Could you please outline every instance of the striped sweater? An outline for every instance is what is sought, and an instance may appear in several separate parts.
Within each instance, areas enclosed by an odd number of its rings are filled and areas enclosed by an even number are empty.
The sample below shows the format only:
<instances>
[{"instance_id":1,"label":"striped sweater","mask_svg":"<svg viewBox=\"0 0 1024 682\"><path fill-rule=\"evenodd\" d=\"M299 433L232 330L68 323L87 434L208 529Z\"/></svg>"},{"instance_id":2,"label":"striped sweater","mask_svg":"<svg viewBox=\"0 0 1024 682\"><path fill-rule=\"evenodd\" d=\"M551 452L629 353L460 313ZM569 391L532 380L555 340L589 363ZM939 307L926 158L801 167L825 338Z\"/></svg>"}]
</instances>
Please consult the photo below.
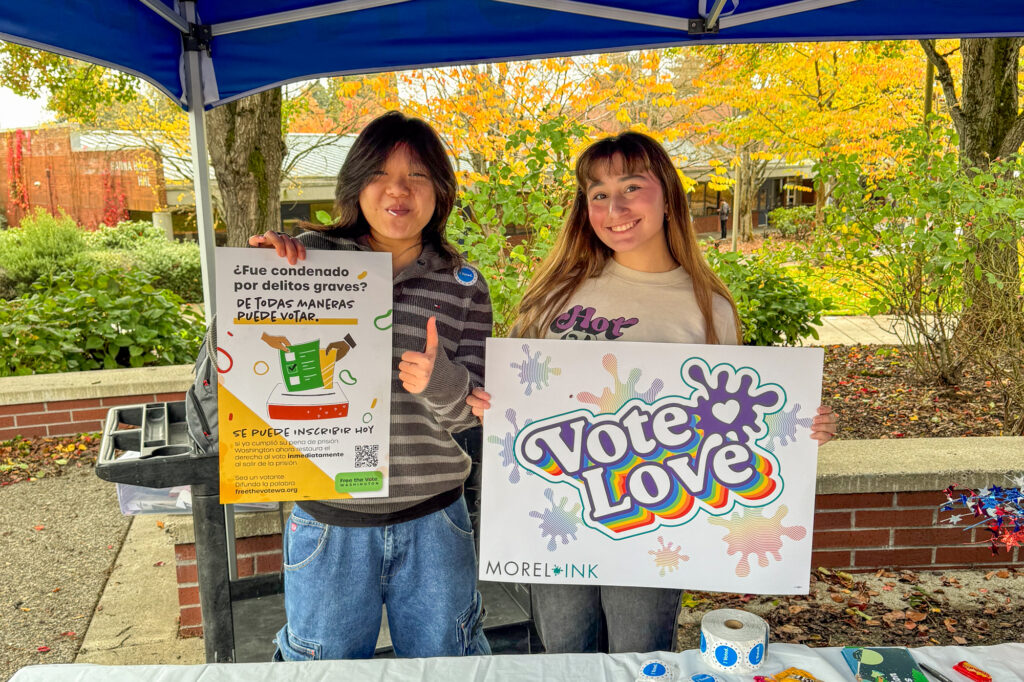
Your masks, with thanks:
<instances>
[{"instance_id":1,"label":"striped sweater","mask_svg":"<svg viewBox=\"0 0 1024 682\"><path fill-rule=\"evenodd\" d=\"M492 310L487 285L478 271L470 267L458 272L464 277L456 278L456 267L426 243L419 258L393 277L393 356L390 433L389 497L299 502L301 507L320 522L344 526L380 526L418 518L458 500L470 469L470 460L450 435L479 424L465 401L473 387L482 385L485 340L492 330ZM427 388L420 394L409 394L398 379L398 362L406 350L422 351L425 345L427 319L432 316L436 318L440 347ZM348 250L369 250L368 246L349 238L308 231L298 238L309 249Z\"/></svg>"}]
</instances>

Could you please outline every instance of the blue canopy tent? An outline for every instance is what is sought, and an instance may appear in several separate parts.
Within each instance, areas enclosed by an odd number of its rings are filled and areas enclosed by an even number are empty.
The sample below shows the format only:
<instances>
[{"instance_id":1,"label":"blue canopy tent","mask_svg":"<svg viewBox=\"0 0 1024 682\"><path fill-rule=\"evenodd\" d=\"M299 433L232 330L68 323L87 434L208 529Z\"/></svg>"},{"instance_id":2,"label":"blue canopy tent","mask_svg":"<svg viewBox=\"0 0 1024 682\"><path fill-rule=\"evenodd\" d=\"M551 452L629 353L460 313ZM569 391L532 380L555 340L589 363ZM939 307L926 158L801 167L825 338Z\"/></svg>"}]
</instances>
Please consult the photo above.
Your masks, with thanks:
<instances>
[{"instance_id":1,"label":"blue canopy tent","mask_svg":"<svg viewBox=\"0 0 1024 682\"><path fill-rule=\"evenodd\" d=\"M119 69L145 79L189 111L197 214L208 320L214 311L213 229L203 109L301 79L335 75L705 43L1022 36L1024 32L1024 0L988 0L971 4L959 0L713 0L104 0L7 1L0 13L0 39ZM233 660L230 616L227 623L207 623L207 659ZM223 594L210 602L203 592L203 614L225 603Z\"/></svg>"}]
</instances>

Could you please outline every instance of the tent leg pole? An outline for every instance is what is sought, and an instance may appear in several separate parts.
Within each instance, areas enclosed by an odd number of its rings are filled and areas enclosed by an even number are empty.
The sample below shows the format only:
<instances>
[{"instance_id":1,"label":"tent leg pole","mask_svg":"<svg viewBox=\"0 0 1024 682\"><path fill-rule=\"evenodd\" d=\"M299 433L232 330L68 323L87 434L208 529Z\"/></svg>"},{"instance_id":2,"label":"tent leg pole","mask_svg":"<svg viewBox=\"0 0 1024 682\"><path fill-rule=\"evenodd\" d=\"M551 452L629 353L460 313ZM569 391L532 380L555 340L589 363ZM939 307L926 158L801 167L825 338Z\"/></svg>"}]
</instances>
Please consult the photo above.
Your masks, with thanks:
<instances>
[{"instance_id":1,"label":"tent leg pole","mask_svg":"<svg viewBox=\"0 0 1024 682\"><path fill-rule=\"evenodd\" d=\"M214 223L210 193L209 165L207 158L206 132L203 110L201 104L198 110L190 110L189 115L193 176L195 198L196 218L201 264L201 272L207 325L211 322L216 311L216 297L214 259L215 238L214 233Z\"/></svg>"},{"instance_id":2,"label":"tent leg pole","mask_svg":"<svg viewBox=\"0 0 1024 682\"><path fill-rule=\"evenodd\" d=\"M205 120L204 116L203 95L199 53L188 51L185 55L185 74L189 109L188 113L197 227L200 252L204 299L207 324L211 322L216 311L216 298L214 256L215 244ZM193 3L183 3L186 8Z\"/></svg>"},{"instance_id":3,"label":"tent leg pole","mask_svg":"<svg viewBox=\"0 0 1024 682\"><path fill-rule=\"evenodd\" d=\"M202 615L205 654L207 663L229 663L235 661L235 638L230 583L225 557L228 553L223 509L216 491L217 482L210 484L193 485L193 516L200 602Z\"/></svg>"},{"instance_id":4,"label":"tent leg pole","mask_svg":"<svg viewBox=\"0 0 1024 682\"><path fill-rule=\"evenodd\" d=\"M212 547L205 557L199 557L197 541L197 566L202 577L203 571L202 563L207 563L205 593L213 590L215 594L205 594L201 584L201 592L208 662L234 658L234 637L229 582L237 577L237 569L233 507L219 505L219 498L215 495L202 501L204 519L211 519L213 534L219 534L220 540L211 539ZM186 49L183 53L186 100L188 107L192 169L206 321L208 325L213 322L216 312L215 240L207 141L204 111L205 102L200 51ZM196 23L195 1L180 2L181 13L187 22ZM215 480L211 485L215 490L218 484Z\"/></svg>"},{"instance_id":5,"label":"tent leg pole","mask_svg":"<svg viewBox=\"0 0 1024 682\"><path fill-rule=\"evenodd\" d=\"M196 215L199 243L206 319L208 324L212 321L216 312L216 300L214 256L215 242L207 152L205 123L202 106L191 108L189 112L191 147L196 205ZM225 505L228 553L227 557L228 571L232 580L238 578L234 528L234 511L232 505ZM189 101L202 101L201 92L201 84L190 94ZM198 68L198 53L186 53L186 60L195 59ZM199 99L193 100L193 94Z\"/></svg>"}]
</instances>

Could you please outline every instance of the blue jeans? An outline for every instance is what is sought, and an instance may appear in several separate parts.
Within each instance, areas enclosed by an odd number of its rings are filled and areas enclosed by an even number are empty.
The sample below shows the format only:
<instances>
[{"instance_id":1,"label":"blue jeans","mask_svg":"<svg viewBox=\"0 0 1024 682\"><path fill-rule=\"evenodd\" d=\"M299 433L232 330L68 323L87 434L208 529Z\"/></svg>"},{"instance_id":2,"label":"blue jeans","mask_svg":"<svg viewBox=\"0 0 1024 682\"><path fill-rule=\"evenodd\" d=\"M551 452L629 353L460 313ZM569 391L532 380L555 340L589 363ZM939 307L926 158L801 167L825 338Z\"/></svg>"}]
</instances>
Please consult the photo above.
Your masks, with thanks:
<instances>
[{"instance_id":1,"label":"blue jeans","mask_svg":"<svg viewBox=\"0 0 1024 682\"><path fill-rule=\"evenodd\" d=\"M447 508L414 520L381 527L343 527L319 523L296 505L287 525L284 544L284 581L287 624L276 634L277 661L367 658L373 656L381 622L382 606L386 604L390 633L396 657L462 656L491 653L482 629L482 603L476 588L477 566L472 528L465 500L461 498Z\"/></svg>"},{"instance_id":2,"label":"blue jeans","mask_svg":"<svg viewBox=\"0 0 1024 682\"><path fill-rule=\"evenodd\" d=\"M610 653L672 651L676 639L677 621L682 591L674 589L604 586L547 584L533 584L530 589L534 622L547 653Z\"/></svg>"}]
</instances>

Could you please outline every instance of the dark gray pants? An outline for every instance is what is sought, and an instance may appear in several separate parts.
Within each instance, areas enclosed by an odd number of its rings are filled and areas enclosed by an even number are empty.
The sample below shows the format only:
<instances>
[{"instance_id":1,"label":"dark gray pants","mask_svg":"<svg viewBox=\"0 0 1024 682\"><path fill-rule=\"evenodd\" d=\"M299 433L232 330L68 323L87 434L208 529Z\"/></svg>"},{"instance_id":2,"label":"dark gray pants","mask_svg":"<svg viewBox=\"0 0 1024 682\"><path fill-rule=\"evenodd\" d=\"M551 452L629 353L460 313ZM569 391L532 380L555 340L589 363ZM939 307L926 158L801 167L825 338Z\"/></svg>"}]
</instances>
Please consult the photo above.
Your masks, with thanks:
<instances>
[{"instance_id":1,"label":"dark gray pants","mask_svg":"<svg viewBox=\"0 0 1024 682\"><path fill-rule=\"evenodd\" d=\"M681 596L680 590L654 588L535 584L530 586L534 622L547 653L610 653L672 651L676 640L677 620ZM606 628L607 642L602 641L601 632Z\"/></svg>"}]
</instances>

